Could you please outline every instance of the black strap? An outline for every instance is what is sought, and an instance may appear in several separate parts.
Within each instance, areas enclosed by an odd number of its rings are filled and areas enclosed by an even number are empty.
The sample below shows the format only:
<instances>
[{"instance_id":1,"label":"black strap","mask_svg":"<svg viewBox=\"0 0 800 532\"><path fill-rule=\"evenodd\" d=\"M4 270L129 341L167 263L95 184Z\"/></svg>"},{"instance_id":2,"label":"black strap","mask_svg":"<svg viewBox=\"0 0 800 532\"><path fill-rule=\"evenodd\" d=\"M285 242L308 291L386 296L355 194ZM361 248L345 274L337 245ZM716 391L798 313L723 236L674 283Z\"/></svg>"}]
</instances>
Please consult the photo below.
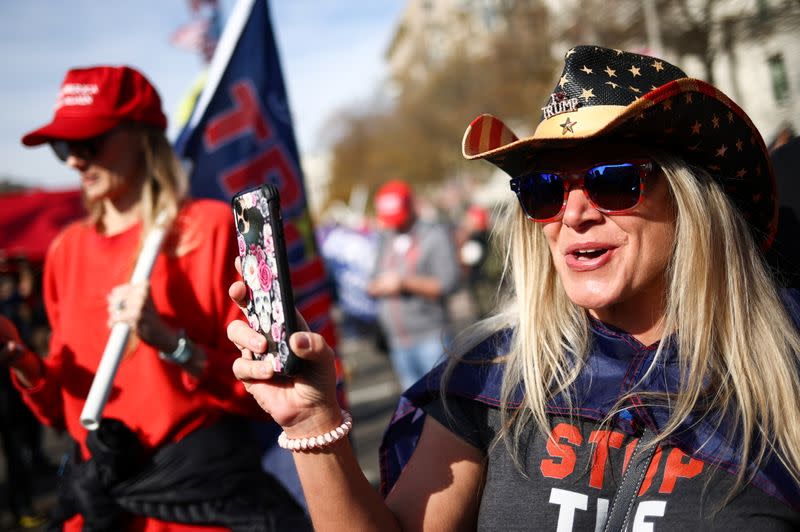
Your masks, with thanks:
<instances>
[{"instance_id":1,"label":"black strap","mask_svg":"<svg viewBox=\"0 0 800 532\"><path fill-rule=\"evenodd\" d=\"M630 515L647 470L655 451L656 445L650 445L656 434L645 428L634 450L628 467L624 473L619 487L611 503L603 532L624 532L628 526Z\"/></svg>"}]
</instances>

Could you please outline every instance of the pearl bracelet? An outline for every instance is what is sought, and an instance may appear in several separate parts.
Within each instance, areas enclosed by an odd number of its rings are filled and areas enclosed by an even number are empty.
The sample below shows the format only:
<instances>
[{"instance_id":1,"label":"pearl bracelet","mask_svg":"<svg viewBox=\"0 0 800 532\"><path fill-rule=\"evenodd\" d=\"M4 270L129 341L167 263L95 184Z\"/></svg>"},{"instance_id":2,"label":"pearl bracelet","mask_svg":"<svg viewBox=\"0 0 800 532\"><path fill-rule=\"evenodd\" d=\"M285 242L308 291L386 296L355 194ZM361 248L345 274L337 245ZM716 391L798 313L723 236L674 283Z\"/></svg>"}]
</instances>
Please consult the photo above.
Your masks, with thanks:
<instances>
[{"instance_id":1,"label":"pearl bracelet","mask_svg":"<svg viewBox=\"0 0 800 532\"><path fill-rule=\"evenodd\" d=\"M282 448L297 452L310 451L327 447L346 436L350 431L352 427L352 415L348 412L342 409L343 422L337 427L328 432L319 435L306 438L291 439L287 437L285 431L280 434L278 438L278 445Z\"/></svg>"}]
</instances>

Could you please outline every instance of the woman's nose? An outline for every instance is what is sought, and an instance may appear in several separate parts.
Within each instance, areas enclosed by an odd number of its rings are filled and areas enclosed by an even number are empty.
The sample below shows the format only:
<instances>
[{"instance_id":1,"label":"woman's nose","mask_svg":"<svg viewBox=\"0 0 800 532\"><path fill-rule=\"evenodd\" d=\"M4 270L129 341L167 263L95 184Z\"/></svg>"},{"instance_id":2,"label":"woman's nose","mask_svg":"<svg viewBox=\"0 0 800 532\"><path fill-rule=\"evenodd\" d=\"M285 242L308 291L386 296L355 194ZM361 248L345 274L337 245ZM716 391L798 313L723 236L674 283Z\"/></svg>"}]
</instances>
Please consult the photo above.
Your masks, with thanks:
<instances>
[{"instance_id":1,"label":"woman's nose","mask_svg":"<svg viewBox=\"0 0 800 532\"><path fill-rule=\"evenodd\" d=\"M65 164L71 168L78 170L84 169L88 163L83 157L77 156L72 153L70 153L66 159Z\"/></svg>"},{"instance_id":2,"label":"woman's nose","mask_svg":"<svg viewBox=\"0 0 800 532\"><path fill-rule=\"evenodd\" d=\"M576 229L588 223L596 223L603 220L603 214L592 206L582 188L575 186L568 193L566 206L562 219L562 223L574 229Z\"/></svg>"}]
</instances>

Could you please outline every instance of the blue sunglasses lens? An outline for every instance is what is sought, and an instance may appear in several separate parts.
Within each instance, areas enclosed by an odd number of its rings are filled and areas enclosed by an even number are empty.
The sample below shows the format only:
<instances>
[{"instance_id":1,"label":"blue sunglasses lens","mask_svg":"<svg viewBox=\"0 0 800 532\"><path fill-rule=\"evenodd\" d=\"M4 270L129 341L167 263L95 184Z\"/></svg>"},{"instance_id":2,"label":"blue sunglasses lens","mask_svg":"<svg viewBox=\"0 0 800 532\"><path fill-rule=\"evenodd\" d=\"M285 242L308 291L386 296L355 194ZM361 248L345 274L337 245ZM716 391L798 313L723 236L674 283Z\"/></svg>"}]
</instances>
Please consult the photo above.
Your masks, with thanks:
<instances>
[{"instance_id":1,"label":"blue sunglasses lens","mask_svg":"<svg viewBox=\"0 0 800 532\"><path fill-rule=\"evenodd\" d=\"M621 211L632 208L638 203L641 191L640 166L632 163L620 163L596 166L585 175L584 186L591 200L600 208L607 211Z\"/></svg>"},{"instance_id":2,"label":"blue sunglasses lens","mask_svg":"<svg viewBox=\"0 0 800 532\"><path fill-rule=\"evenodd\" d=\"M606 212L624 211L638 205L641 193L641 165L633 163L616 163L599 165L588 170L584 177L584 187L590 199L597 207ZM564 178L560 174L543 172L535 172L512 179L512 186L526 215L533 220L540 221L552 219L560 214L564 204L565 192Z\"/></svg>"},{"instance_id":3,"label":"blue sunglasses lens","mask_svg":"<svg viewBox=\"0 0 800 532\"><path fill-rule=\"evenodd\" d=\"M559 175L551 173L534 173L519 179L519 186L518 197L525 213L531 218L541 220L552 218L558 215L562 207L564 196L564 185L562 179Z\"/></svg>"}]
</instances>

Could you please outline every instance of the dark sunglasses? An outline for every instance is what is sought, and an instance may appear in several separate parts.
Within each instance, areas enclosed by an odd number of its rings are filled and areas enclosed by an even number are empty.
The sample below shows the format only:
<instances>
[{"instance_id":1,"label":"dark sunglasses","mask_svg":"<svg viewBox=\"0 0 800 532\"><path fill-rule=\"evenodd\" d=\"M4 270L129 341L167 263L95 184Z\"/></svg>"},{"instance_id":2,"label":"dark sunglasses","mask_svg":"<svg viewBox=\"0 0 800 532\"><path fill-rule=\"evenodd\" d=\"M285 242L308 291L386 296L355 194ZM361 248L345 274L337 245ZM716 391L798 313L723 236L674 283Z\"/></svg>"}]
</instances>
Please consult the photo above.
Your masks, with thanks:
<instances>
[{"instance_id":1,"label":"dark sunglasses","mask_svg":"<svg viewBox=\"0 0 800 532\"><path fill-rule=\"evenodd\" d=\"M632 210L640 203L644 195L646 179L654 173L655 164L648 160L636 160L625 162L617 162L598 165L566 174L557 172L531 171L511 179L510 187L516 194L522 208L528 218L541 223L557 220L563 213L567 203L568 194L573 185L582 188L587 199L594 208L606 214L619 214Z\"/></svg>"},{"instance_id":2,"label":"dark sunglasses","mask_svg":"<svg viewBox=\"0 0 800 532\"><path fill-rule=\"evenodd\" d=\"M73 155L86 161L91 160L99 154L103 147L105 141L114 129L99 135L88 139L72 141L62 140L53 140L49 144L60 161L66 162L69 156Z\"/></svg>"}]
</instances>

